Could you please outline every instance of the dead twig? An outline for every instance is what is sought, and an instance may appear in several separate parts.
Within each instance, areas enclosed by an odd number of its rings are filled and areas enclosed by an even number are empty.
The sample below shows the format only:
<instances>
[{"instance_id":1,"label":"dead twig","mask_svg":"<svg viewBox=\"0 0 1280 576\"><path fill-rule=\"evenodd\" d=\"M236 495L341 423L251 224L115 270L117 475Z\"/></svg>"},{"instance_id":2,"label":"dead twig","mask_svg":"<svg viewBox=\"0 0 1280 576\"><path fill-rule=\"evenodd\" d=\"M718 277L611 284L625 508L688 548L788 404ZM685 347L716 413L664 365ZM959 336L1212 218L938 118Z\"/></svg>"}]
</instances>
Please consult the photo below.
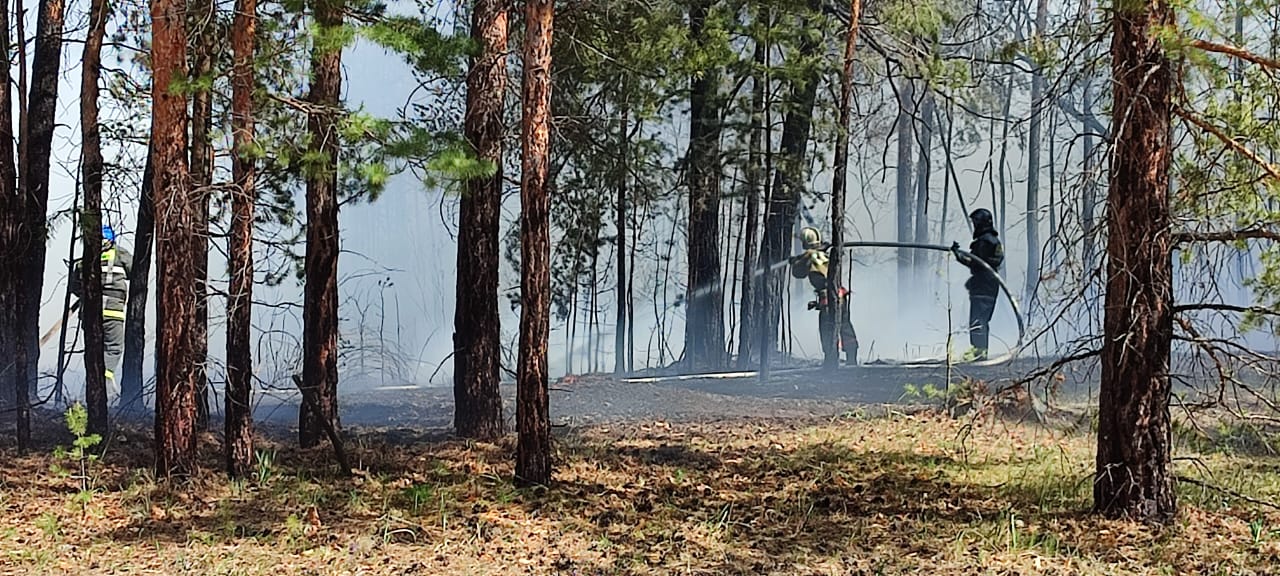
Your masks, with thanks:
<instances>
[{"instance_id":1,"label":"dead twig","mask_svg":"<svg viewBox=\"0 0 1280 576\"><path fill-rule=\"evenodd\" d=\"M1202 480L1185 476L1178 475L1174 477L1176 481L1194 485L1206 489L1228 495L1234 498L1257 505L1271 508L1276 510L1280 510L1280 505L1272 502L1248 496L1235 491L1210 484Z\"/></svg>"}]
</instances>

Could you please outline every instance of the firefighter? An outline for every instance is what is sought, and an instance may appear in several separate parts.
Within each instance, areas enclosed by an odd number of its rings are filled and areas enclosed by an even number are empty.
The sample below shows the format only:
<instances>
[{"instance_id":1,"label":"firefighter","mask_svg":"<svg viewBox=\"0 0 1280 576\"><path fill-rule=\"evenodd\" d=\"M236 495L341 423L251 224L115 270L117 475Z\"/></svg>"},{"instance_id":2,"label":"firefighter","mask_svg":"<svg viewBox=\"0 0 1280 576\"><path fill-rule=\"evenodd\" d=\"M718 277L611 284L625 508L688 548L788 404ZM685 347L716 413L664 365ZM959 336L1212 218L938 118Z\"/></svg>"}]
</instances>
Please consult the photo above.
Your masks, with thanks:
<instances>
[{"instance_id":1,"label":"firefighter","mask_svg":"<svg viewBox=\"0 0 1280 576\"><path fill-rule=\"evenodd\" d=\"M120 394L120 388L117 382L115 371L123 354L124 344L126 310L125 306L128 294L128 279L132 265L132 255L117 245L114 230L109 226L103 225L102 232L101 268L103 313L103 335L105 376L109 403L117 402ZM77 261L70 279L70 289L77 298L81 298L81 261Z\"/></svg>"},{"instance_id":2,"label":"firefighter","mask_svg":"<svg viewBox=\"0 0 1280 576\"><path fill-rule=\"evenodd\" d=\"M837 283L828 281L829 256L826 251L829 247L822 241L819 231L811 227L805 227L802 231L802 239L805 251L792 262L792 274L795 278L808 280L815 290L816 299L808 303L808 310L819 310L819 324L820 336L825 356L830 357L832 352L830 343L825 335L834 329L836 323L831 288ZM858 349L858 341L850 318L849 291L841 286L835 293L840 300L841 308L839 327L838 347L846 354L846 364L857 365Z\"/></svg>"},{"instance_id":3,"label":"firefighter","mask_svg":"<svg viewBox=\"0 0 1280 576\"><path fill-rule=\"evenodd\" d=\"M964 284L969 293L970 309L969 332L971 347L964 357L966 361L987 359L988 354L990 325L1000 288L999 282L992 272L1000 270L1004 257L1003 246L994 227L992 213L983 207L973 211L969 216L973 226L973 240L968 254L960 253L958 243L953 243L951 249L959 262L970 269L970 277ZM986 263L985 267L973 260L977 258Z\"/></svg>"}]
</instances>

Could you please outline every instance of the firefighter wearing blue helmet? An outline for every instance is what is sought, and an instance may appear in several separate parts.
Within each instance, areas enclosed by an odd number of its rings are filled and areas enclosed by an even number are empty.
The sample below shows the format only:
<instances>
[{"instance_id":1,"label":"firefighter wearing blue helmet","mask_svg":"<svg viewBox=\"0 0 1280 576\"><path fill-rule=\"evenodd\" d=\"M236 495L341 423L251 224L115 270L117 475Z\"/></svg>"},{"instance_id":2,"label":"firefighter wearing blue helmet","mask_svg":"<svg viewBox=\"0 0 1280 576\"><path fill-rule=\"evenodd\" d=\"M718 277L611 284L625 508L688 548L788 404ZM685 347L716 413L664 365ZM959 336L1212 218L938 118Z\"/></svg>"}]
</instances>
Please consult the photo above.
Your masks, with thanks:
<instances>
[{"instance_id":1,"label":"firefighter wearing blue helmet","mask_svg":"<svg viewBox=\"0 0 1280 576\"><path fill-rule=\"evenodd\" d=\"M103 332L105 373L109 402L114 403L119 399L120 387L117 381L115 371L123 354L125 330L126 304L128 293L128 280L132 267L132 257L130 253L117 245L117 238L114 230L105 224L102 228L102 250L100 255L102 276ZM77 262L70 278L70 288L74 295L81 298L81 262Z\"/></svg>"}]
</instances>

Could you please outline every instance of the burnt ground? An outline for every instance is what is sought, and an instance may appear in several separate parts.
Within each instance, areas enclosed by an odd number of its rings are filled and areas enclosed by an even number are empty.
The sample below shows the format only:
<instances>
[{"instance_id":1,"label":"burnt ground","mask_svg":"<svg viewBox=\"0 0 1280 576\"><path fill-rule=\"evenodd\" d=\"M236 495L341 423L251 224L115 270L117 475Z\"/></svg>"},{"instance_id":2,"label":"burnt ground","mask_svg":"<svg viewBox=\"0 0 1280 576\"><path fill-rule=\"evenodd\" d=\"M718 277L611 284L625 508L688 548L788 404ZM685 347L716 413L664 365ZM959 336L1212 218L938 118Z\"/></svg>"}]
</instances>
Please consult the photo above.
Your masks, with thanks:
<instances>
[{"instance_id":1,"label":"burnt ground","mask_svg":"<svg viewBox=\"0 0 1280 576\"><path fill-rule=\"evenodd\" d=\"M572 427L614 422L656 420L671 422L696 422L738 419L781 419L827 417L870 410L890 404L916 404L926 398L905 393L909 387L945 390L947 381L957 384L970 380L983 382L989 391L1017 382L1034 373L1041 364L1031 359L1019 359L1000 366L918 366L908 367L884 365L842 368L833 374L812 366L775 371L765 383L753 372L695 376L649 375L621 378L610 375L570 376L550 383L551 418L554 425ZM341 400L342 422L345 427L400 428L446 432L452 427L453 403L451 387L392 387L345 393ZM295 400L267 398L257 407L258 421L288 428L296 421L297 408ZM514 428L515 386L502 385L507 423ZM1088 373L1055 381L1082 390L1088 387Z\"/></svg>"}]
</instances>

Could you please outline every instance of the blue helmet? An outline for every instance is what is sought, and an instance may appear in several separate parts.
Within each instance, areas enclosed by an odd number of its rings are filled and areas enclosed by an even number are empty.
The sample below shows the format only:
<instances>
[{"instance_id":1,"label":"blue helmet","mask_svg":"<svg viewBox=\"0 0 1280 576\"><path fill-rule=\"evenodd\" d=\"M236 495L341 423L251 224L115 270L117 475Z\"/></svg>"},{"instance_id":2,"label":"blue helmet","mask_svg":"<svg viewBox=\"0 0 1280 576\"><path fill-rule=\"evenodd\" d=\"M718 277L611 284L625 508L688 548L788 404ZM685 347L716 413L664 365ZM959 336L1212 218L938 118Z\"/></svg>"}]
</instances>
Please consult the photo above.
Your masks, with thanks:
<instances>
[{"instance_id":1,"label":"blue helmet","mask_svg":"<svg viewBox=\"0 0 1280 576\"><path fill-rule=\"evenodd\" d=\"M101 232L102 240L106 242L114 242L115 238L115 234L113 229L107 225L102 225Z\"/></svg>"}]
</instances>

